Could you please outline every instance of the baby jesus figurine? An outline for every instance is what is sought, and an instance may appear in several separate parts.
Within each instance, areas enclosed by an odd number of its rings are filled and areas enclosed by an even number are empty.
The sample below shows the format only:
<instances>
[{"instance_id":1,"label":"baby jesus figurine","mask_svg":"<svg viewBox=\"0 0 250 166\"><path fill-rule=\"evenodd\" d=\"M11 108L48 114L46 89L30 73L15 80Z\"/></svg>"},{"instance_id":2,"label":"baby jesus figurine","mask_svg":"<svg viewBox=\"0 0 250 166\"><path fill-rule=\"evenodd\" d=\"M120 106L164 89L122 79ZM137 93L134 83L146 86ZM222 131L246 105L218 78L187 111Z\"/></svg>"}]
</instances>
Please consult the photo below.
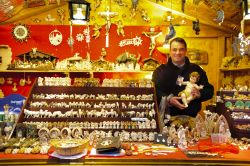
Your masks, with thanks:
<instances>
[{"instance_id":1,"label":"baby jesus figurine","mask_svg":"<svg viewBox=\"0 0 250 166\"><path fill-rule=\"evenodd\" d=\"M188 107L189 102L195 99L195 97L192 93L192 92L194 89L194 88L199 90L202 89L203 89L203 85L200 85L200 86L195 83L199 80L199 76L200 77L198 72L193 72L190 74L189 81L183 81L183 79L179 79L178 77L177 83L181 86L182 85L186 85L186 87L183 91L179 92L178 96L180 96L184 105L186 106L184 107Z\"/></svg>"}]
</instances>

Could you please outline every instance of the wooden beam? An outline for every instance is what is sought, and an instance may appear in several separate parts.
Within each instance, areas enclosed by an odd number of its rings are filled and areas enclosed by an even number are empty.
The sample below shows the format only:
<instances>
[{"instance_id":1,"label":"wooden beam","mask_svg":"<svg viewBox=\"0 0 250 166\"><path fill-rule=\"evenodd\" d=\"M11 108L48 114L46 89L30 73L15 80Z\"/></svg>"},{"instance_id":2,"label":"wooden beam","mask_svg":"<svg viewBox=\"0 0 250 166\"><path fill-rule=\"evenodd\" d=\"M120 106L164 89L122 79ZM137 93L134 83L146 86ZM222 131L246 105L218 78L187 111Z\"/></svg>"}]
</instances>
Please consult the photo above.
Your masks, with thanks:
<instances>
[{"instance_id":1,"label":"wooden beam","mask_svg":"<svg viewBox=\"0 0 250 166\"><path fill-rule=\"evenodd\" d=\"M196 5L191 5L190 3L186 3L185 7L186 9L184 13L182 12L181 11L181 4L179 1L178 3L173 1L172 5L171 2L167 1L165 1L162 3L157 3L152 0L142 0L146 3L153 5L162 10L163 10L167 11L165 12L172 11L173 14L176 15L183 17L189 20L194 21L197 19L199 19L200 23L201 23L208 26L213 27L217 29L225 31L225 32L237 35L238 34L240 25L235 24L231 22L224 20L224 21L221 26L210 18L214 17L211 15L211 11L204 11L200 14L198 14L197 7ZM203 8L201 8L205 10L207 9ZM203 13L207 13L208 14L203 14Z\"/></svg>"},{"instance_id":2,"label":"wooden beam","mask_svg":"<svg viewBox=\"0 0 250 166\"><path fill-rule=\"evenodd\" d=\"M61 2L60 5L55 4L40 6L41 7L26 8L21 5L17 7L16 8L18 12L13 15L13 16L6 20L2 22L0 22L0 25L15 23L23 20L33 16L35 15L39 15L40 14L56 8L61 7L67 4L66 2Z\"/></svg>"}]
</instances>

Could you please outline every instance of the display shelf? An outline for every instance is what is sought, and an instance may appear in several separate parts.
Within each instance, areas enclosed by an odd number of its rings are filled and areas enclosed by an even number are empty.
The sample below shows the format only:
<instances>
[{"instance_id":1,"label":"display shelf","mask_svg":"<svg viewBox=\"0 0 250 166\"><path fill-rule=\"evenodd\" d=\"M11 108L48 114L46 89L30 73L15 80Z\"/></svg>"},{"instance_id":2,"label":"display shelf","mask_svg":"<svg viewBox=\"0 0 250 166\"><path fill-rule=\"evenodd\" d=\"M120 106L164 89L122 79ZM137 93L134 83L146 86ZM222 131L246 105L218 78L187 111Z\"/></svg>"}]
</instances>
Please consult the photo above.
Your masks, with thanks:
<instances>
[{"instance_id":1,"label":"display shelf","mask_svg":"<svg viewBox=\"0 0 250 166\"><path fill-rule=\"evenodd\" d=\"M246 101L250 101L250 99L236 99L238 98L230 99L226 99L228 98L224 99L224 101L226 101L227 103L227 101L231 102L235 102L240 100L245 102Z\"/></svg>"},{"instance_id":2,"label":"display shelf","mask_svg":"<svg viewBox=\"0 0 250 166\"><path fill-rule=\"evenodd\" d=\"M0 74L1 72L4 73L14 73L12 72L17 73L74 73L81 72L85 73L83 72L92 73L143 73L148 74L146 73L151 73L154 71L150 71L138 70L139 71L133 70L135 71L125 70L121 71L117 70L113 71L115 70L102 70L98 71L94 70L27 70L23 69L25 70L0 70Z\"/></svg>"},{"instance_id":3,"label":"display shelf","mask_svg":"<svg viewBox=\"0 0 250 166\"><path fill-rule=\"evenodd\" d=\"M239 112L250 113L250 109L228 109L232 112Z\"/></svg>"},{"instance_id":4,"label":"display shelf","mask_svg":"<svg viewBox=\"0 0 250 166\"><path fill-rule=\"evenodd\" d=\"M242 94L247 94L250 92L248 91L231 91L227 90L224 90L216 92L219 94L222 93L226 95L229 94L227 95L232 95L236 92Z\"/></svg>"},{"instance_id":5,"label":"display shelf","mask_svg":"<svg viewBox=\"0 0 250 166\"><path fill-rule=\"evenodd\" d=\"M245 124L250 122L250 119L233 119L233 123L238 123L236 124L242 123L240 124Z\"/></svg>"},{"instance_id":6,"label":"display shelf","mask_svg":"<svg viewBox=\"0 0 250 166\"><path fill-rule=\"evenodd\" d=\"M238 68L219 68L221 72L222 71L224 72L231 71L249 71L250 69L250 67L240 67Z\"/></svg>"},{"instance_id":7,"label":"display shelf","mask_svg":"<svg viewBox=\"0 0 250 166\"><path fill-rule=\"evenodd\" d=\"M243 125L248 124L250 123L250 119L234 119L231 114L236 113L244 113L249 114L250 112L250 110L248 109L231 108L227 108L225 105L226 102L234 102L234 103L238 101L250 101L247 99L248 100L236 99L228 99L223 97L228 96L229 96L233 98L236 91L218 91L217 94L218 97L219 95L222 101L223 102L217 102L216 107L216 112L220 113L218 114L223 114L226 118L229 124L230 130L232 134L233 137L240 138L245 137L250 138L250 133L243 130L239 130L234 126L238 124ZM240 94L249 95L250 93L250 92L242 91L238 91L236 92Z\"/></svg>"},{"instance_id":8,"label":"display shelf","mask_svg":"<svg viewBox=\"0 0 250 166\"><path fill-rule=\"evenodd\" d=\"M248 137L249 139L250 135L249 132L250 134L250 130L241 130L235 127L234 129L234 133L235 131L237 133L237 137L240 138Z\"/></svg>"},{"instance_id":9,"label":"display shelf","mask_svg":"<svg viewBox=\"0 0 250 166\"><path fill-rule=\"evenodd\" d=\"M83 131L90 131L97 130L112 131L113 135L116 131L120 132L124 131L133 132L146 132L147 134L158 133L161 131L161 127L157 108L155 90L153 86L149 87L90 87L68 86L38 86L37 81L36 81L33 86L23 108L18 120L18 123L41 122L62 122L68 124L72 122L80 124ZM39 98L41 94L46 96L51 95L57 95L64 94L67 96L60 99L51 97L52 98ZM103 95L108 95L111 94L117 96L117 99L99 99L98 96ZM103 128L105 122L119 122L119 127L115 127L110 124ZM149 120L152 126L144 128L140 126L141 121L144 123ZM78 98L73 96L86 96L84 95L92 96L92 98ZM144 98L135 98L143 95L150 96L148 99ZM49 116L43 114L45 110L50 113ZM124 99L124 95L132 96L128 99ZM89 123L93 123L93 126L85 126ZM155 121L156 127L152 127ZM39 105L41 103L47 103L44 105ZM30 112L25 112L24 110L32 111ZM56 112L59 114L52 114ZM39 103L37 106L36 103Z\"/></svg>"}]
</instances>

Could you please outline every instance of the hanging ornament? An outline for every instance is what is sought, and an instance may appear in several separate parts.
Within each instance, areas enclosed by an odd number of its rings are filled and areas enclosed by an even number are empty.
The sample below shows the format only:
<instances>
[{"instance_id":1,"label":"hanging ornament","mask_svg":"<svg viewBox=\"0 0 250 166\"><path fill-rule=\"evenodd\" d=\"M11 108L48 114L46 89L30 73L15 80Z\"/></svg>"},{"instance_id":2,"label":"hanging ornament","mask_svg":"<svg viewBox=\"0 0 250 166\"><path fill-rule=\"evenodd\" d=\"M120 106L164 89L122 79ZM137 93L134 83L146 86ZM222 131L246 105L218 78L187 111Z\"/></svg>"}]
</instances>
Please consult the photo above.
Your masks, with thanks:
<instances>
[{"instance_id":1,"label":"hanging ornament","mask_svg":"<svg viewBox=\"0 0 250 166\"><path fill-rule=\"evenodd\" d=\"M197 21L193 21L193 30L194 30L196 35L199 35L200 30L199 23L199 19L195 20Z\"/></svg>"},{"instance_id":2,"label":"hanging ornament","mask_svg":"<svg viewBox=\"0 0 250 166\"><path fill-rule=\"evenodd\" d=\"M3 85L5 82L5 78L4 77L0 77L0 85Z\"/></svg>"},{"instance_id":3,"label":"hanging ornament","mask_svg":"<svg viewBox=\"0 0 250 166\"><path fill-rule=\"evenodd\" d=\"M94 6L94 10L95 12L97 8L99 8L102 2L101 0L95 0Z\"/></svg>"},{"instance_id":4,"label":"hanging ornament","mask_svg":"<svg viewBox=\"0 0 250 166\"><path fill-rule=\"evenodd\" d=\"M77 33L76 39L78 42L82 42L84 39L84 35L80 33L78 35Z\"/></svg>"},{"instance_id":5,"label":"hanging ornament","mask_svg":"<svg viewBox=\"0 0 250 166\"><path fill-rule=\"evenodd\" d=\"M24 86L26 81L25 79L20 79L19 84L20 86Z\"/></svg>"},{"instance_id":6,"label":"hanging ornament","mask_svg":"<svg viewBox=\"0 0 250 166\"><path fill-rule=\"evenodd\" d=\"M19 24L16 25L12 30L13 37L18 41L21 42L25 41L26 43L27 41L27 40L30 36L30 32L28 27L24 24L19 23Z\"/></svg>"},{"instance_id":7,"label":"hanging ornament","mask_svg":"<svg viewBox=\"0 0 250 166\"><path fill-rule=\"evenodd\" d=\"M62 25L64 23L65 17L65 10L63 9L57 9L57 13L59 17L59 21Z\"/></svg>"},{"instance_id":8,"label":"hanging ornament","mask_svg":"<svg viewBox=\"0 0 250 166\"><path fill-rule=\"evenodd\" d=\"M151 18L149 17L148 12L144 9L142 9L141 12L141 16L144 21L149 22L150 22Z\"/></svg>"},{"instance_id":9,"label":"hanging ornament","mask_svg":"<svg viewBox=\"0 0 250 166\"><path fill-rule=\"evenodd\" d=\"M122 40L119 42L119 46L122 47L129 45L133 45L139 47L141 44L142 46L142 41L144 40L140 39L142 38L137 36L135 37L130 39L126 39Z\"/></svg>"},{"instance_id":10,"label":"hanging ornament","mask_svg":"<svg viewBox=\"0 0 250 166\"><path fill-rule=\"evenodd\" d=\"M71 48L73 46L74 42L73 36L72 35L73 31L72 27L73 29L72 24L72 22L70 22L70 35L67 41L68 44Z\"/></svg>"},{"instance_id":11,"label":"hanging ornament","mask_svg":"<svg viewBox=\"0 0 250 166\"><path fill-rule=\"evenodd\" d=\"M56 18L52 18L54 17L50 14L49 14L45 17L45 21L49 22L53 22L57 19Z\"/></svg>"},{"instance_id":12,"label":"hanging ornament","mask_svg":"<svg viewBox=\"0 0 250 166\"><path fill-rule=\"evenodd\" d=\"M89 43L90 41L90 33L89 24L87 24L87 28L86 29L85 28L83 32L85 36L86 43Z\"/></svg>"},{"instance_id":13,"label":"hanging ornament","mask_svg":"<svg viewBox=\"0 0 250 166\"><path fill-rule=\"evenodd\" d=\"M224 11L221 9L217 11L217 15L215 19L213 20L215 21L220 25L223 23L225 15L224 17Z\"/></svg>"},{"instance_id":14,"label":"hanging ornament","mask_svg":"<svg viewBox=\"0 0 250 166\"><path fill-rule=\"evenodd\" d=\"M74 42L74 40L72 36L70 36L67 41L68 44L71 48L73 46Z\"/></svg>"},{"instance_id":15,"label":"hanging ornament","mask_svg":"<svg viewBox=\"0 0 250 166\"><path fill-rule=\"evenodd\" d=\"M124 26L122 21L120 20L118 20L117 25L117 32L118 36L122 35L124 37L125 36L124 31Z\"/></svg>"},{"instance_id":16,"label":"hanging ornament","mask_svg":"<svg viewBox=\"0 0 250 166\"><path fill-rule=\"evenodd\" d=\"M61 44L63 37L61 32L56 29L54 30L49 34L49 38L50 44L53 44L51 45L57 46Z\"/></svg>"},{"instance_id":17,"label":"hanging ornament","mask_svg":"<svg viewBox=\"0 0 250 166\"><path fill-rule=\"evenodd\" d=\"M93 33L92 37L95 39L99 38L100 34L101 26L96 23L94 23L93 28Z\"/></svg>"},{"instance_id":18,"label":"hanging ornament","mask_svg":"<svg viewBox=\"0 0 250 166\"><path fill-rule=\"evenodd\" d=\"M85 37L86 43L88 43L90 42L90 35L88 35Z\"/></svg>"},{"instance_id":19,"label":"hanging ornament","mask_svg":"<svg viewBox=\"0 0 250 166\"><path fill-rule=\"evenodd\" d=\"M12 92L17 92L18 88L17 90L17 83L14 82L13 85Z\"/></svg>"},{"instance_id":20,"label":"hanging ornament","mask_svg":"<svg viewBox=\"0 0 250 166\"><path fill-rule=\"evenodd\" d=\"M168 29L169 27L169 32L168 33L165 37L164 45L165 44L167 44L171 38L173 38L176 34L176 32L173 25L172 24L171 22L169 26Z\"/></svg>"},{"instance_id":21,"label":"hanging ornament","mask_svg":"<svg viewBox=\"0 0 250 166\"><path fill-rule=\"evenodd\" d=\"M27 79L26 82L28 85L32 83L32 82L29 75L28 77L27 75Z\"/></svg>"}]
</instances>

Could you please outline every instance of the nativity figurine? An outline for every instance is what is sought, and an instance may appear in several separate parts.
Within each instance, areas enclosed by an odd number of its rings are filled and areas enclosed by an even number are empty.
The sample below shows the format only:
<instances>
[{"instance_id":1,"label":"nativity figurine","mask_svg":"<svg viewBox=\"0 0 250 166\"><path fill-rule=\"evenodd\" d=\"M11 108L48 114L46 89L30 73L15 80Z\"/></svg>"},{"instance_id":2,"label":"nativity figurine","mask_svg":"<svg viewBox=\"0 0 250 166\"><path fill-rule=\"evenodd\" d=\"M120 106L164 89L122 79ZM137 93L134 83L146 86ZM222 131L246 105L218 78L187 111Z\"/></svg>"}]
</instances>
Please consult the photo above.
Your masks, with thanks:
<instances>
[{"instance_id":1,"label":"nativity figurine","mask_svg":"<svg viewBox=\"0 0 250 166\"><path fill-rule=\"evenodd\" d=\"M178 78L177 82L180 86L182 85L186 85L186 88L178 94L181 98L183 103L185 106L186 107L188 107L188 105L190 102L191 101L195 99L195 98L192 94L192 92L194 88L199 89L197 90L203 89L203 85L197 85L196 83L199 79L199 73L197 72L192 72L190 75L189 81L183 81L183 76L182 78Z\"/></svg>"}]
</instances>

